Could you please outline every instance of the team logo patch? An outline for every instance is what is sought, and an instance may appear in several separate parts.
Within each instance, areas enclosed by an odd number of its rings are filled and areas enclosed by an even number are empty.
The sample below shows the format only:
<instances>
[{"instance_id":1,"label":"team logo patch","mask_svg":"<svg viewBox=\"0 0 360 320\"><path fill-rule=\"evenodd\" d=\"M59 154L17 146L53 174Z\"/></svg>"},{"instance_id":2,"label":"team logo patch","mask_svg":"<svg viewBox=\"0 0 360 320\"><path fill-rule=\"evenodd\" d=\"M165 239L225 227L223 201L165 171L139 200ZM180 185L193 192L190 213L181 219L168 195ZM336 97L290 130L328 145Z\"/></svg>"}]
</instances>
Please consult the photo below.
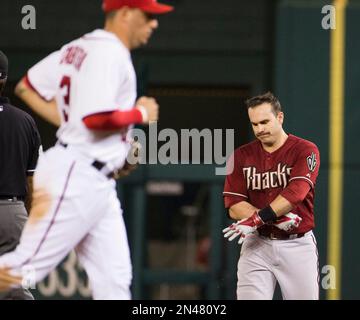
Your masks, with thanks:
<instances>
[{"instance_id":1,"label":"team logo patch","mask_svg":"<svg viewBox=\"0 0 360 320\"><path fill-rule=\"evenodd\" d=\"M307 158L307 165L310 171L313 172L315 169L317 164L316 155L312 152Z\"/></svg>"}]
</instances>

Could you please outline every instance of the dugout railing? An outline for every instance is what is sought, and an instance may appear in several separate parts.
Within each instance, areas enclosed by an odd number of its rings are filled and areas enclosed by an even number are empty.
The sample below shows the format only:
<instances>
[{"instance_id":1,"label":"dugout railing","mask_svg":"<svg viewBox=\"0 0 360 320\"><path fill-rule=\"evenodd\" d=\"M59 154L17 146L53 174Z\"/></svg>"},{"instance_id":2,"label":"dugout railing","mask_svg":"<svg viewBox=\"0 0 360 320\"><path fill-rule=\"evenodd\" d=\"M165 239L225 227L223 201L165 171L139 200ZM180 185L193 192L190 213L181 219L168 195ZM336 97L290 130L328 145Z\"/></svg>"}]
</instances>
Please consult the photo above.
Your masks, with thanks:
<instances>
[{"instance_id":1,"label":"dugout railing","mask_svg":"<svg viewBox=\"0 0 360 320\"><path fill-rule=\"evenodd\" d=\"M222 195L224 180L224 176L215 174L215 166L211 165L141 165L134 173L122 180L118 180L118 188L120 199L124 196L125 188L128 198L124 199L128 211L126 215L130 220L128 233L132 253L133 273L133 282L132 293L134 299L146 299L146 287L151 285L164 284L174 284L178 285L195 284L202 286L205 290L205 299L231 299L236 281L236 255L239 247L228 243L223 239L222 230L227 222ZM211 246L207 271L200 271L157 269L151 269L146 266L147 248L146 230L147 218L147 194L145 186L148 181L162 181L201 182L208 184L209 196L209 233L211 241Z\"/></svg>"}]
</instances>

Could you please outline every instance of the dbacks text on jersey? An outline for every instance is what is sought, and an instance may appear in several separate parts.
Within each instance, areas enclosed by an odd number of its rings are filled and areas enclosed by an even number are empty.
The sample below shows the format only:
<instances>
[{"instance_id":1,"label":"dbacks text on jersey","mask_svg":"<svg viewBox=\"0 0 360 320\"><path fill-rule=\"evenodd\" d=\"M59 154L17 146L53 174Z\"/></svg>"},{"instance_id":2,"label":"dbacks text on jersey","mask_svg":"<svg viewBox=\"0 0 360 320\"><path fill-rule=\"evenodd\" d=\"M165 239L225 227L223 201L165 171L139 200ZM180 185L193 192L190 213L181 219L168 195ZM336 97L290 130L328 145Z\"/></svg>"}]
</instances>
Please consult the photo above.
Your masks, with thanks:
<instances>
[{"instance_id":1,"label":"dbacks text on jersey","mask_svg":"<svg viewBox=\"0 0 360 320\"><path fill-rule=\"evenodd\" d=\"M262 190L270 188L276 188L281 187L285 188L287 186L290 174L292 168L285 164L279 163L276 171L269 171L261 173L257 173L256 167L249 167L243 168L243 172L247 182L247 190Z\"/></svg>"}]
</instances>

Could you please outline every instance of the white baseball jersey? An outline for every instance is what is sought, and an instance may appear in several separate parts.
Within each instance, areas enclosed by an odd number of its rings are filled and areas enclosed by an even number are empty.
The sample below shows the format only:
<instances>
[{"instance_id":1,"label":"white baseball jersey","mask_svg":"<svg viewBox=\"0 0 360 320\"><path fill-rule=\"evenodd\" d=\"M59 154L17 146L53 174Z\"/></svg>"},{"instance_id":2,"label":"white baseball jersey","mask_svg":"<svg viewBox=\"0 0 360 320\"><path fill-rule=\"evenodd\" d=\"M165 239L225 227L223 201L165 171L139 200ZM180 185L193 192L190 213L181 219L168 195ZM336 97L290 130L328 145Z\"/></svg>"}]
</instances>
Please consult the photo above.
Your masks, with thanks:
<instances>
[{"instance_id":1,"label":"white baseball jersey","mask_svg":"<svg viewBox=\"0 0 360 320\"><path fill-rule=\"evenodd\" d=\"M45 152L38 162L34 178L33 202L30 217L24 228L20 242L15 251L0 256L0 268L8 267L14 275L21 275L27 283L41 281L74 248L89 278L94 299L131 299L130 287L132 276L132 268L125 226L121 207L116 190L116 183L92 164L96 160L104 162L109 169L120 167L125 160L130 144L125 141L119 130L107 131L88 130L81 119L95 113L117 110L130 110L134 105L136 94L136 79L129 52L115 35L102 30L97 30L66 45L59 51L53 53L29 70L28 79L37 92L47 99L56 99L62 119L62 124L56 135L66 146L58 144ZM33 270L30 275L26 270Z\"/></svg>"},{"instance_id":2,"label":"white baseball jersey","mask_svg":"<svg viewBox=\"0 0 360 320\"><path fill-rule=\"evenodd\" d=\"M41 96L47 100L55 98L62 118L62 123L57 133L57 137L62 142L74 146L78 146L81 151L90 157L106 163L111 170L122 166L126 157L129 147L120 132L99 132L87 129L82 120L86 116L97 113L118 110L126 111L134 107L136 96L136 77L131 59L130 52L114 34L98 29L84 36L65 45L58 51L54 52L31 68L28 73L28 79Z\"/></svg>"}]
</instances>

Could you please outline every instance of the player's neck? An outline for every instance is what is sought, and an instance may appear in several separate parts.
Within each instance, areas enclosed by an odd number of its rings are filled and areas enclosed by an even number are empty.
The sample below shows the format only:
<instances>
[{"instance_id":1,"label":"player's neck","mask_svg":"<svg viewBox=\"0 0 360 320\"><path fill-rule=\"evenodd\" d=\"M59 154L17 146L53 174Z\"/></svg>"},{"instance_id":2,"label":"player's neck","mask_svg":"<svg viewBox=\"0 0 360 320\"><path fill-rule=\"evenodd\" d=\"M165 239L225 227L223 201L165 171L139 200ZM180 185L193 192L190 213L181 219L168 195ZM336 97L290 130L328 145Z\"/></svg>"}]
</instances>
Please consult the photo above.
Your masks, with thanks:
<instances>
[{"instance_id":1,"label":"player's neck","mask_svg":"<svg viewBox=\"0 0 360 320\"><path fill-rule=\"evenodd\" d=\"M279 136L272 145L262 143L264 150L270 153L274 152L283 146L286 141L288 137L288 135L282 130Z\"/></svg>"},{"instance_id":2,"label":"player's neck","mask_svg":"<svg viewBox=\"0 0 360 320\"><path fill-rule=\"evenodd\" d=\"M127 36L124 31L120 29L116 29L114 28L110 25L106 24L104 28L105 31L112 33L121 41L126 48L130 50L130 44Z\"/></svg>"}]
</instances>

